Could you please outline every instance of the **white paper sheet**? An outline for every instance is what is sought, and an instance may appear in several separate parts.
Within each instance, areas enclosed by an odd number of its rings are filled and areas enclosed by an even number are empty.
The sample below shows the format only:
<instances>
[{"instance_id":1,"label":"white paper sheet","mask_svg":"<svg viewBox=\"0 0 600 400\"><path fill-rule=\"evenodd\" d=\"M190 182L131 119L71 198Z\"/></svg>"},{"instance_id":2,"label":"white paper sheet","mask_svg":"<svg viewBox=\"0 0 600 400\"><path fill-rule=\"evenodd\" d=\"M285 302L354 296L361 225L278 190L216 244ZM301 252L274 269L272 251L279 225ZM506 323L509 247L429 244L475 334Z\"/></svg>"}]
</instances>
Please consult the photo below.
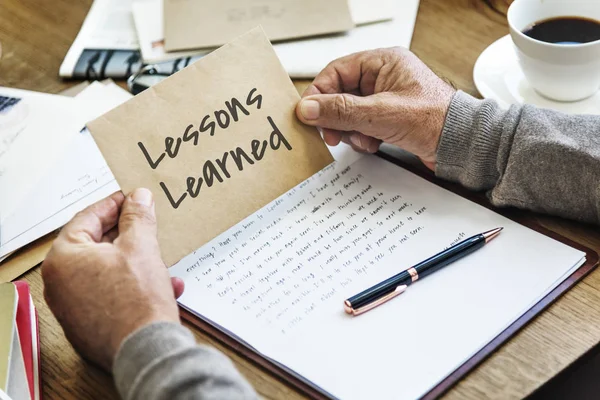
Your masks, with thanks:
<instances>
[{"instance_id":1,"label":"white paper sheet","mask_svg":"<svg viewBox=\"0 0 600 400\"><path fill-rule=\"evenodd\" d=\"M355 162L338 162L279 198L170 268L171 275L183 278L187 286L179 304L238 336L260 352L291 369L338 398L349 399L379 398L416 399L423 395L488 343L584 262L583 253L535 232L441 188L407 171L374 156L363 156ZM500 236L480 250L417 283L396 299L359 317L350 317L343 312L343 300L423 260L455 242L499 226L505 227ZM366 365L358 381L348 371L348 365Z\"/></svg>"},{"instance_id":2,"label":"white paper sheet","mask_svg":"<svg viewBox=\"0 0 600 400\"><path fill-rule=\"evenodd\" d=\"M392 20L359 26L346 33L279 43L275 43L274 47L282 63L292 78L314 78L331 60L359 51L385 47L400 46L409 47L412 37L418 8L419 0L403 0L399 1L381 0L374 2L367 0L352 0L349 5L356 23L362 24L393 18ZM165 52L163 44L162 0L145 0L138 2L134 2L133 9L135 24L139 37L142 56L145 63L161 62L190 57L195 60L208 52L203 51Z\"/></svg>"},{"instance_id":3,"label":"white paper sheet","mask_svg":"<svg viewBox=\"0 0 600 400\"><path fill-rule=\"evenodd\" d=\"M94 0L77 36L60 66L59 75L63 77L72 77L76 65L84 49L132 50L140 49L131 11L132 0Z\"/></svg>"},{"instance_id":4,"label":"white paper sheet","mask_svg":"<svg viewBox=\"0 0 600 400\"><path fill-rule=\"evenodd\" d=\"M0 88L0 96L21 99L18 103L4 109L0 113L0 222L5 221L16 209L24 197L42 177L46 169L62 156L67 146L85 120L76 102L71 98L61 96L9 88Z\"/></svg>"},{"instance_id":5,"label":"white paper sheet","mask_svg":"<svg viewBox=\"0 0 600 400\"><path fill-rule=\"evenodd\" d=\"M162 0L144 0L142 1L134 1L132 5L132 11L138 38L141 53L144 63L157 63L181 58L192 57L201 57L211 51L177 51L167 53L164 49L164 39L163 16Z\"/></svg>"},{"instance_id":6,"label":"white paper sheet","mask_svg":"<svg viewBox=\"0 0 600 400\"><path fill-rule=\"evenodd\" d=\"M353 20L356 25L361 25L381 21L390 20L394 18L395 14L395 10L394 3L398 0L349 0L349 6Z\"/></svg>"},{"instance_id":7,"label":"white paper sheet","mask_svg":"<svg viewBox=\"0 0 600 400\"><path fill-rule=\"evenodd\" d=\"M73 214L120 189L88 130L81 131L82 123L69 144L65 157L58 163L47 169L44 177L36 187L21 201L18 209L0 225L0 258L13 251L62 226L72 218ZM129 99L131 95L113 83L105 86L95 81L74 99L87 113L87 121L93 119Z\"/></svg>"},{"instance_id":8,"label":"white paper sheet","mask_svg":"<svg viewBox=\"0 0 600 400\"><path fill-rule=\"evenodd\" d=\"M349 32L342 34L275 44L274 48L288 74L293 78L313 78L330 62L338 58L352 53L379 48L398 46L409 48L413 33L419 4L419 0L398 0L393 2L394 8L394 20L359 26Z\"/></svg>"}]
</instances>

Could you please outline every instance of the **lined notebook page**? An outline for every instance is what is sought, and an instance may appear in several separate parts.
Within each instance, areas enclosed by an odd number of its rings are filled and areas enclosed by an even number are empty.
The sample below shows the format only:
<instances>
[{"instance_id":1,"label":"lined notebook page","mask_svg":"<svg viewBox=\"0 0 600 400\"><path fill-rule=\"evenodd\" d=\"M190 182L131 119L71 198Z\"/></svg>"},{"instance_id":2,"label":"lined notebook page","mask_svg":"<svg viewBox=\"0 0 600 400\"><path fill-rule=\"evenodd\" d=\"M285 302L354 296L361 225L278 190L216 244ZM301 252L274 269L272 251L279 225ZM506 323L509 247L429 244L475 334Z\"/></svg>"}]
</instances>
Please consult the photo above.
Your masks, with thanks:
<instances>
[{"instance_id":1,"label":"lined notebook page","mask_svg":"<svg viewBox=\"0 0 600 400\"><path fill-rule=\"evenodd\" d=\"M338 161L257 212L170 268L171 275L185 279L186 289L179 301L181 305L237 336L260 352L301 375L334 396L346 399L382 398L413 399L422 396L500 333L585 261L583 253L528 229L375 156L355 154L345 146L337 146L334 155ZM362 290L409 267L458 241L498 226L505 228L500 236L484 248L410 287L406 292L392 301L358 317L347 316L343 310L343 301Z\"/></svg>"}]
</instances>

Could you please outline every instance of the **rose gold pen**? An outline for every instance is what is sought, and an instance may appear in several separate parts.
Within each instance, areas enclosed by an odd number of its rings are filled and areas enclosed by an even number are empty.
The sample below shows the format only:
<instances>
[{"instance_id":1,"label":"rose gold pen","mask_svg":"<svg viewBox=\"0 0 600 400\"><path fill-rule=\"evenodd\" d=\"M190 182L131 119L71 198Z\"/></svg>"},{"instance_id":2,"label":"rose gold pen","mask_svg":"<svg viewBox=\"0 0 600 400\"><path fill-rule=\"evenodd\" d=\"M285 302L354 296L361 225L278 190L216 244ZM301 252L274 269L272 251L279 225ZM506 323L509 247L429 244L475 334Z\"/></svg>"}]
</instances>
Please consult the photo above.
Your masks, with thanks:
<instances>
[{"instance_id":1,"label":"rose gold pen","mask_svg":"<svg viewBox=\"0 0 600 400\"><path fill-rule=\"evenodd\" d=\"M345 300L344 307L346 313L356 316L372 309L388 301L402 293L414 282L431 274L459 259L479 249L499 235L503 228L499 227L491 230L471 237L454 245L443 251L398 274L391 277Z\"/></svg>"}]
</instances>

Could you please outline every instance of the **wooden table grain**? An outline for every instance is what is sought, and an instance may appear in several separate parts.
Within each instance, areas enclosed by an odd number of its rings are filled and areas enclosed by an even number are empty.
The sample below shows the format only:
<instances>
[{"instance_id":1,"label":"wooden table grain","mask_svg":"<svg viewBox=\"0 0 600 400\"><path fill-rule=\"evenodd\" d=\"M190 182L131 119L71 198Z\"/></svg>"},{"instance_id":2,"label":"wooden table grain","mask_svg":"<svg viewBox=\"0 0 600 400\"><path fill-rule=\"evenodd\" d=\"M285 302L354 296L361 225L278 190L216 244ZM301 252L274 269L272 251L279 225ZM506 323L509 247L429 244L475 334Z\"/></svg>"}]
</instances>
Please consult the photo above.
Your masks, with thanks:
<instances>
[{"instance_id":1,"label":"wooden table grain","mask_svg":"<svg viewBox=\"0 0 600 400\"><path fill-rule=\"evenodd\" d=\"M600 270L591 274L524 329L456 386L445 396L449 399L518 399L530 393L600 341ZM62 60L75 37L91 4L91 0L0 0L0 42L2 53L0 60L0 85L52 93L57 93L77 83L58 79L58 71ZM505 16L489 6L495 4L501 12L509 0L422 0L411 49L439 74L462 90L477 96L472 79L472 68L477 57L490 43L508 33ZM117 397L110 375L88 364L77 355L66 340L60 327L44 302L40 269L36 268L22 277L30 284L35 304L39 313L41 343L43 392L45 399L100 399ZM303 396L192 328L199 342L208 343L225 352L265 399L299 399ZM532 215L540 224L600 252L600 232L598 228L547 216ZM297 82L297 88L302 89L308 82Z\"/></svg>"}]
</instances>

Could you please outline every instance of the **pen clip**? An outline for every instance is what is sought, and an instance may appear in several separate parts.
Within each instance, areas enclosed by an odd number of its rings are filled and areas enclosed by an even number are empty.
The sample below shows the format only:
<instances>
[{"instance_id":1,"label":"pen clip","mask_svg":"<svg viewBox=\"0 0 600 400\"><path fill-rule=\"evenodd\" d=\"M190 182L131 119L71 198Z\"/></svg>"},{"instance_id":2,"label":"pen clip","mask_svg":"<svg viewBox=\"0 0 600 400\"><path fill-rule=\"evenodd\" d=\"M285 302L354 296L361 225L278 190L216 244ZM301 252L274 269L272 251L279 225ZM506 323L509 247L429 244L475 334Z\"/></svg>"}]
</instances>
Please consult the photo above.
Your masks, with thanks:
<instances>
[{"instance_id":1,"label":"pen clip","mask_svg":"<svg viewBox=\"0 0 600 400\"><path fill-rule=\"evenodd\" d=\"M370 310L382 304L403 293L407 289L408 285L400 285L393 291L384 296L377 299L372 302L365 305L356 309L352 308L351 304L346 300L344 304L344 308L347 313L352 315L357 316Z\"/></svg>"}]
</instances>

